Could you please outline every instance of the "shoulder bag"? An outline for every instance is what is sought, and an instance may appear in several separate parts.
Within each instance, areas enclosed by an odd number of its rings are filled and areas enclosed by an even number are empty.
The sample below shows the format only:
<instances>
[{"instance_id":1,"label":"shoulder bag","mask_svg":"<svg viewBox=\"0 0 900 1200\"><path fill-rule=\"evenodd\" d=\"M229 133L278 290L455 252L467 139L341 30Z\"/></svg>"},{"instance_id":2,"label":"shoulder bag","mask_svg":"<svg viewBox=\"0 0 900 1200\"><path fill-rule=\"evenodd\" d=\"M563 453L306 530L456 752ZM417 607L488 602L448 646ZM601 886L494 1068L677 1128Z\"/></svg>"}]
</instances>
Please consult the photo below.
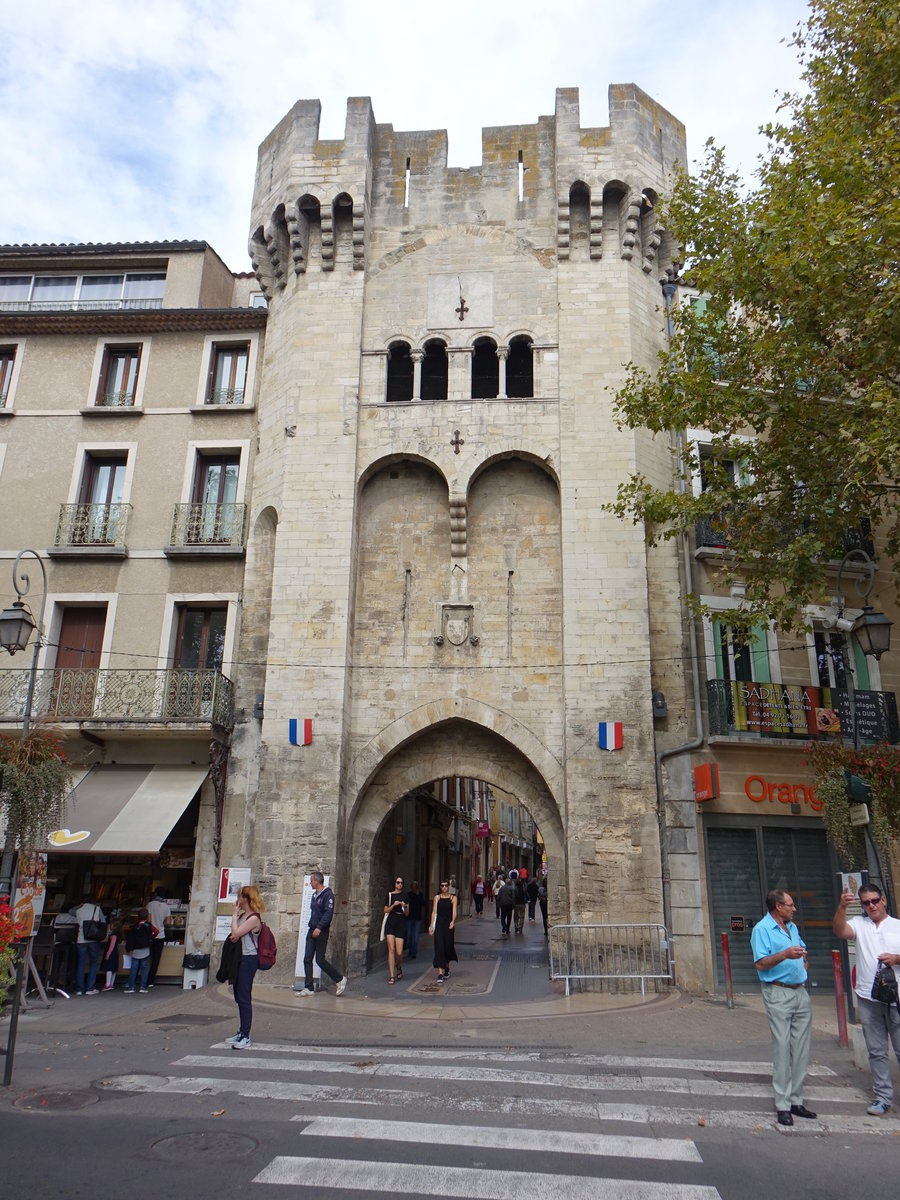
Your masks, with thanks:
<instances>
[{"instance_id":1,"label":"shoulder bag","mask_svg":"<svg viewBox=\"0 0 900 1200\"><path fill-rule=\"evenodd\" d=\"M107 934L107 924L103 919L103 915L99 907L95 906L94 911L94 917L82 922L82 932L85 941L90 942L105 941Z\"/></svg>"}]
</instances>

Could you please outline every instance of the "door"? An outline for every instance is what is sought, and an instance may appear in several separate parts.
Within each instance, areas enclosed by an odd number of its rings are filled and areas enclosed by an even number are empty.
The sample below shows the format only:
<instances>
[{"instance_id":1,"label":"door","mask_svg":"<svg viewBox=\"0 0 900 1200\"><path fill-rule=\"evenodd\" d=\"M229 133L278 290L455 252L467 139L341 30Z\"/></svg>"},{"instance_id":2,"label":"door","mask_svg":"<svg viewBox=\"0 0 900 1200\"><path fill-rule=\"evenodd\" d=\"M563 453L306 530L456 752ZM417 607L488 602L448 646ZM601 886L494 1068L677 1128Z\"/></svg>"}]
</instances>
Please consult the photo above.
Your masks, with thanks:
<instances>
[{"instance_id":1,"label":"door","mask_svg":"<svg viewBox=\"0 0 900 1200\"><path fill-rule=\"evenodd\" d=\"M223 660L227 613L227 606L210 607L184 607L179 610L174 658L167 698L167 717L186 717L211 718L215 689Z\"/></svg>"},{"instance_id":2,"label":"door","mask_svg":"<svg viewBox=\"0 0 900 1200\"><path fill-rule=\"evenodd\" d=\"M82 492L80 518L76 523L72 540L80 544L115 544L118 539L127 460L122 458L91 457L87 459Z\"/></svg>"},{"instance_id":3,"label":"door","mask_svg":"<svg viewBox=\"0 0 900 1200\"><path fill-rule=\"evenodd\" d=\"M230 543L235 529L235 505L237 493L240 462L239 456L226 456L221 458L203 457L199 460L194 494L195 518L191 523L192 541L203 543Z\"/></svg>"},{"instance_id":4,"label":"door","mask_svg":"<svg viewBox=\"0 0 900 1200\"><path fill-rule=\"evenodd\" d=\"M63 611L59 634L52 690L51 713L58 718L87 717L93 713L107 612L105 605L90 607L67 607Z\"/></svg>"}]
</instances>

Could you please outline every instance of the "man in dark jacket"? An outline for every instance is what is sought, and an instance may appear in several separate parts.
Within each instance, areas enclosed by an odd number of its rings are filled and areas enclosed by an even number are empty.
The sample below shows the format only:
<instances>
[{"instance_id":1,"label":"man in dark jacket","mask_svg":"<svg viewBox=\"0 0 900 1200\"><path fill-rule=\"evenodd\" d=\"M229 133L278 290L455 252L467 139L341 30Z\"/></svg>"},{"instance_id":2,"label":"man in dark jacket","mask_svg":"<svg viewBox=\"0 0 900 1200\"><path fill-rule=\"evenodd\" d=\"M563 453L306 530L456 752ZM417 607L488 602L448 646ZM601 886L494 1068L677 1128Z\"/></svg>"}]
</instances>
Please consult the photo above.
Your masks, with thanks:
<instances>
[{"instance_id":1,"label":"man in dark jacket","mask_svg":"<svg viewBox=\"0 0 900 1200\"><path fill-rule=\"evenodd\" d=\"M536 904L539 896L539 885L535 877L531 877L528 881L525 888L528 906L528 916L530 921L535 921Z\"/></svg>"},{"instance_id":2,"label":"man in dark jacket","mask_svg":"<svg viewBox=\"0 0 900 1200\"><path fill-rule=\"evenodd\" d=\"M325 887L324 876L319 870L310 873L310 881L313 892L304 958L305 986L296 993L301 996L310 996L314 994L312 965L314 958L322 973L329 976L336 984L336 995L340 996L344 992L347 981L325 957L331 922L334 914L334 895L330 888Z\"/></svg>"},{"instance_id":3,"label":"man in dark jacket","mask_svg":"<svg viewBox=\"0 0 900 1200\"><path fill-rule=\"evenodd\" d=\"M498 899L500 909L501 929L503 938L509 936L511 921L515 904L515 881L512 876L517 876L517 872L511 872L509 878L500 889Z\"/></svg>"}]
</instances>

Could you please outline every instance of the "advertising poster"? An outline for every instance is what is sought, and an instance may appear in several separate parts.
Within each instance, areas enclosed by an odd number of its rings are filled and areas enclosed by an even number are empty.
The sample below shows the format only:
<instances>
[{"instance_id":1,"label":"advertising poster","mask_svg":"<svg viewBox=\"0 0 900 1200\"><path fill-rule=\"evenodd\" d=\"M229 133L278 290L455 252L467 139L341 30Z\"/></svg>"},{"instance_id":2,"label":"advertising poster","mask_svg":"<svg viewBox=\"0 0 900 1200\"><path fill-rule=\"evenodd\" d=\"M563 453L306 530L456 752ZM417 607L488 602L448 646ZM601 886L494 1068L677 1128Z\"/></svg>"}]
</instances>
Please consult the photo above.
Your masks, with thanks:
<instances>
[{"instance_id":1,"label":"advertising poster","mask_svg":"<svg viewBox=\"0 0 900 1200\"><path fill-rule=\"evenodd\" d=\"M237 897L242 887L251 884L251 871L249 867L223 867L220 871L220 881L218 897L218 904L228 903L232 904Z\"/></svg>"},{"instance_id":2,"label":"advertising poster","mask_svg":"<svg viewBox=\"0 0 900 1200\"><path fill-rule=\"evenodd\" d=\"M309 875L305 875L304 880L302 908L300 918L297 953L295 965L295 978L304 979L304 971L303 962L313 894ZM313 965L313 976L314 982L321 978L321 971L314 960ZM330 887L330 876L324 875L324 887Z\"/></svg>"},{"instance_id":3,"label":"advertising poster","mask_svg":"<svg viewBox=\"0 0 900 1200\"><path fill-rule=\"evenodd\" d=\"M39 928L45 902L47 870L47 853L39 851L21 851L18 856L15 896L13 908L15 919L22 924L25 938L33 937Z\"/></svg>"}]
</instances>

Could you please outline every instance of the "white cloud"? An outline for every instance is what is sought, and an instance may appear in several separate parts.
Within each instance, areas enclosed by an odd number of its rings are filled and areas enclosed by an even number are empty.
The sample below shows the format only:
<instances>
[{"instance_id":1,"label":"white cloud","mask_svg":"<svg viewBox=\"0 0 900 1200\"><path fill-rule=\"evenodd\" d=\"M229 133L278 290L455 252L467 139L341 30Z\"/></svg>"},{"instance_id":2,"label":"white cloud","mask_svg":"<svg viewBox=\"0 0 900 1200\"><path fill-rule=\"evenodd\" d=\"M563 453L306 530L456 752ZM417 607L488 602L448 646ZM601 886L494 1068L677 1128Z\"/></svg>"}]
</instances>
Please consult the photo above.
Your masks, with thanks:
<instances>
[{"instance_id":1,"label":"white cloud","mask_svg":"<svg viewBox=\"0 0 900 1200\"><path fill-rule=\"evenodd\" d=\"M0 141L15 172L0 193L0 242L205 238L234 269L244 269L257 145L299 97L322 100L321 137L342 137L347 96L370 95L377 120L400 129L449 129L451 166L479 163L482 125L527 124L553 111L556 87L580 86L582 125L607 123L606 91L609 83L634 82L686 124L692 157L710 134L727 145L731 162L749 172L762 145L755 131L775 113L775 92L797 85L795 53L780 43L807 13L802 0L749 0L739 7L720 0L635 0L629 5L583 0L555 7L542 0L372 3L368 0L271 0L265 7L247 0L159 0L144 6L129 0L38 0L19 21L6 5L0 17L5 62L20 64L0 81Z\"/></svg>"}]
</instances>

